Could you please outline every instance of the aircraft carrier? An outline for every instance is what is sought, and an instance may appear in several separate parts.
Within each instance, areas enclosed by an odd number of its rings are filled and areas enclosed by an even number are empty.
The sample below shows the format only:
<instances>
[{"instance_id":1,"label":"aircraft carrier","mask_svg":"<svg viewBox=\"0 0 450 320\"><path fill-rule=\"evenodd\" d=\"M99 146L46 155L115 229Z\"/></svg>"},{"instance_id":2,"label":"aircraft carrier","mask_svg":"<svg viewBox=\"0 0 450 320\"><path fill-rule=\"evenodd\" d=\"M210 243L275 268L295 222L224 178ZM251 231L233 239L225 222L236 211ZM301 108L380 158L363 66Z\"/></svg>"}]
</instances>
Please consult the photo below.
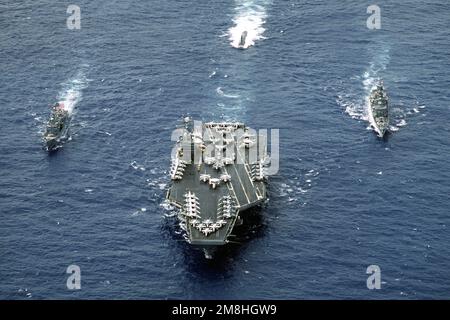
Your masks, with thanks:
<instances>
[{"instance_id":1,"label":"aircraft carrier","mask_svg":"<svg viewBox=\"0 0 450 320\"><path fill-rule=\"evenodd\" d=\"M167 198L171 204L179 208L178 218L183 228L186 232L186 239L188 243L203 248L207 256L216 248L229 242L228 238L233 231L234 226L242 222L245 210L267 200L265 168L269 161L267 153L267 136L259 135L241 123L219 122L202 123L186 118L184 128L178 130L176 145L172 152L172 161L170 172L172 183L167 193Z\"/></svg>"}]
</instances>

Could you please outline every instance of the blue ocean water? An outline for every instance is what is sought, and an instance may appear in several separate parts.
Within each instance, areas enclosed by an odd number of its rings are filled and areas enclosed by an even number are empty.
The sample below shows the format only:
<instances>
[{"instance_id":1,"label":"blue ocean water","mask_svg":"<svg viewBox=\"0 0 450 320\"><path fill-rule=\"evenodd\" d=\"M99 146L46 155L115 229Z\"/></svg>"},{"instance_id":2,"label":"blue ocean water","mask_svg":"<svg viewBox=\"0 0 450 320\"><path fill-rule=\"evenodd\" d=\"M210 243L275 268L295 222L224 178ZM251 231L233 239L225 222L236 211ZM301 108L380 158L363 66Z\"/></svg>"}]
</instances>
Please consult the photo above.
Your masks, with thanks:
<instances>
[{"instance_id":1,"label":"blue ocean water","mask_svg":"<svg viewBox=\"0 0 450 320\"><path fill-rule=\"evenodd\" d=\"M172 299L425 299L450 298L449 128L450 2L443 0L376 1L381 9L382 23L380 31L366 28L368 1L229 0L225 1L76 1L81 9L81 30L68 30L66 9L73 1L25 0L0 4L0 133L0 299ZM239 120L254 128L280 128L280 172L269 181L270 201L260 209L254 210L239 244L232 244L211 261L181 241L164 200L169 181L167 174L172 146L170 135L182 116L188 115L201 120ZM41 137L51 103L70 99L75 105L71 140L55 154L49 155L42 149ZM368 127L365 102L370 86L379 77L383 78L393 105L392 135L381 141ZM73 263L81 267L82 290L68 290L66 268ZM368 290L366 268L374 264L381 268L381 290ZM232 48L241 29L249 29L252 46L245 51Z\"/></svg>"}]
</instances>

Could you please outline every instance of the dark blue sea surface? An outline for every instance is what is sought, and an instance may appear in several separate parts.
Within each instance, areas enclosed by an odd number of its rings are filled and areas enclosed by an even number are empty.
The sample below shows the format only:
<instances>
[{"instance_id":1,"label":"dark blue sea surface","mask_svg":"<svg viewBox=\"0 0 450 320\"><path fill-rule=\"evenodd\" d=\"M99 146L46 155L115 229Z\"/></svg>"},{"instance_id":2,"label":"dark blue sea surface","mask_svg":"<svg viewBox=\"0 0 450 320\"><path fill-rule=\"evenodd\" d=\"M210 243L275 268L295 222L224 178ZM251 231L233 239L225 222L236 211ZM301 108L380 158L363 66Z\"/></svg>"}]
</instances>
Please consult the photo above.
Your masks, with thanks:
<instances>
[{"instance_id":1,"label":"dark blue sea surface","mask_svg":"<svg viewBox=\"0 0 450 320\"><path fill-rule=\"evenodd\" d=\"M366 28L368 1L296 1L292 0L160 1L75 1L81 8L81 30L70 30L66 27L67 7L74 1L23 0L0 3L0 299L251 299L425 299L450 298L450 163L449 159L450 85L450 3L445 0L378 1L382 18L380 31ZM172 131L185 114L199 120L238 120L253 128L280 129L280 172L268 182L270 201L261 208L252 210L237 242L220 251L211 262L182 240L171 212L163 202L168 186ZM63 100L73 105L72 139L51 156L42 148L42 133L50 113L50 104ZM383 77L392 105L392 132L384 141L368 129L366 99L371 86L378 77ZM73 263L81 268L81 290L68 290L66 268ZM366 267L377 264L381 270L381 290L368 290ZM232 47L242 29L249 29L252 46L243 51Z\"/></svg>"}]
</instances>

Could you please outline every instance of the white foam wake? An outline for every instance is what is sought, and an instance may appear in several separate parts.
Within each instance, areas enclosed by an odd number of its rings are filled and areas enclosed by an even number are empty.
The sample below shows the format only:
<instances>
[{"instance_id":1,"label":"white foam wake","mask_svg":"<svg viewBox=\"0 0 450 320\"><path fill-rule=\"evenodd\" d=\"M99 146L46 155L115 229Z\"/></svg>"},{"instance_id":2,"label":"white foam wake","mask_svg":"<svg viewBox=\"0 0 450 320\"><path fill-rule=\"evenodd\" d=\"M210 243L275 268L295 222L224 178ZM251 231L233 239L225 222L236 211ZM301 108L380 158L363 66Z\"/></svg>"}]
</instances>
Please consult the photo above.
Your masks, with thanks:
<instances>
[{"instance_id":1,"label":"white foam wake","mask_svg":"<svg viewBox=\"0 0 450 320\"><path fill-rule=\"evenodd\" d=\"M357 76L352 79L358 79L361 83L363 87L363 94L355 92L348 92L346 87L346 93L342 93L338 95L337 102L345 108L345 112L355 119L367 121L372 125L369 109L369 97L371 92L379 79L383 77L383 74L387 67L390 61L389 48L385 47L386 48L372 48L375 55L367 68L364 72L362 76Z\"/></svg>"},{"instance_id":2,"label":"white foam wake","mask_svg":"<svg viewBox=\"0 0 450 320\"><path fill-rule=\"evenodd\" d=\"M234 25L228 30L228 34L231 46L238 48L243 32L246 31L247 35L243 48L248 48L254 45L257 40L265 39L263 35L265 28L262 26L265 24L267 15L266 11L266 7L270 4L270 0L236 0L235 14L233 20Z\"/></svg>"},{"instance_id":3,"label":"white foam wake","mask_svg":"<svg viewBox=\"0 0 450 320\"><path fill-rule=\"evenodd\" d=\"M370 64L368 68L364 73L362 82L365 94L364 97L364 102L362 112L361 119L368 121L369 123L368 129L372 130L373 129L379 134L376 128L373 117L370 111L370 104L369 100L370 94L375 87L379 79L382 79L386 69L390 62L389 47L386 47L381 49ZM390 104L390 122L389 131L394 132L407 125L406 117L411 113L401 108L399 108L391 99ZM414 113L420 113L419 108L414 108ZM389 83L386 88L389 96ZM422 105L420 109L425 108ZM418 104L417 100L414 104Z\"/></svg>"},{"instance_id":4,"label":"white foam wake","mask_svg":"<svg viewBox=\"0 0 450 320\"><path fill-rule=\"evenodd\" d=\"M362 75L352 77L350 83L345 82L339 85L339 92L337 96L336 102L344 108L346 113L354 119L365 121L369 123L366 129L371 130L375 129L373 117L371 117L369 105L369 97L371 92L379 79L385 78L385 73L390 61L389 47L380 45L369 48L374 55L368 66L364 71ZM419 101L408 101L405 106L401 100L397 102L391 99L390 102L390 122L389 131L394 132L407 125L407 120L416 115L421 114L425 106L421 105ZM392 87L396 84L392 79L385 79L385 83L388 96L390 92L394 92L395 88ZM362 84L363 90L349 90L349 88L357 87L360 88ZM352 82L356 79L357 83Z\"/></svg>"},{"instance_id":5,"label":"white foam wake","mask_svg":"<svg viewBox=\"0 0 450 320\"><path fill-rule=\"evenodd\" d=\"M223 92L222 87L218 87L217 89L216 87L216 93L220 96L227 98L236 99L240 97L239 95L235 94L227 94Z\"/></svg>"},{"instance_id":6,"label":"white foam wake","mask_svg":"<svg viewBox=\"0 0 450 320\"><path fill-rule=\"evenodd\" d=\"M74 111L77 104L81 101L82 97L82 90L86 88L88 84L88 79L85 77L84 70L80 70L75 77L70 79L61 85L63 88L58 97L59 102L63 104L65 109L72 115Z\"/></svg>"},{"instance_id":7,"label":"white foam wake","mask_svg":"<svg viewBox=\"0 0 450 320\"><path fill-rule=\"evenodd\" d=\"M381 50L374 58L370 63L369 66L363 75L363 81L362 81L364 89L364 102L362 112L362 119L369 121L371 126L376 127L374 123L373 117L370 116L370 112L369 107L370 105L369 100L370 94L375 87L378 81L383 78L383 74L387 67L390 61L390 56L389 54L390 50L387 46L387 48L382 48Z\"/></svg>"}]
</instances>

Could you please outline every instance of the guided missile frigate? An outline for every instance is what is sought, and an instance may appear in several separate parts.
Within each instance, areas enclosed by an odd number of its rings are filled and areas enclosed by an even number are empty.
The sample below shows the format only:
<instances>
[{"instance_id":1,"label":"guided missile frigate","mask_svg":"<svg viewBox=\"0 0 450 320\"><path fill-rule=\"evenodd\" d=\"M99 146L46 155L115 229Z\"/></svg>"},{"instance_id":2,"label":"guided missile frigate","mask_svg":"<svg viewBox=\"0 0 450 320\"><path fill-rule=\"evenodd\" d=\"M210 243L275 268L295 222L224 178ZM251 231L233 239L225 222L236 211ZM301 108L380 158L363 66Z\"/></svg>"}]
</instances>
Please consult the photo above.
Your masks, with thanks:
<instances>
[{"instance_id":1,"label":"guided missile frigate","mask_svg":"<svg viewBox=\"0 0 450 320\"><path fill-rule=\"evenodd\" d=\"M172 152L172 161L170 172L172 183L167 193L167 198L171 204L179 208L178 218L182 227L186 230L185 239L191 244L204 249L206 256L219 246L226 244L235 224L241 223L245 217L244 210L262 203L267 199L266 190L266 179L264 167L268 164L269 160L267 153L267 136L259 135L241 123L215 122L203 123L186 119L184 128L178 131L178 140Z\"/></svg>"}]
</instances>

